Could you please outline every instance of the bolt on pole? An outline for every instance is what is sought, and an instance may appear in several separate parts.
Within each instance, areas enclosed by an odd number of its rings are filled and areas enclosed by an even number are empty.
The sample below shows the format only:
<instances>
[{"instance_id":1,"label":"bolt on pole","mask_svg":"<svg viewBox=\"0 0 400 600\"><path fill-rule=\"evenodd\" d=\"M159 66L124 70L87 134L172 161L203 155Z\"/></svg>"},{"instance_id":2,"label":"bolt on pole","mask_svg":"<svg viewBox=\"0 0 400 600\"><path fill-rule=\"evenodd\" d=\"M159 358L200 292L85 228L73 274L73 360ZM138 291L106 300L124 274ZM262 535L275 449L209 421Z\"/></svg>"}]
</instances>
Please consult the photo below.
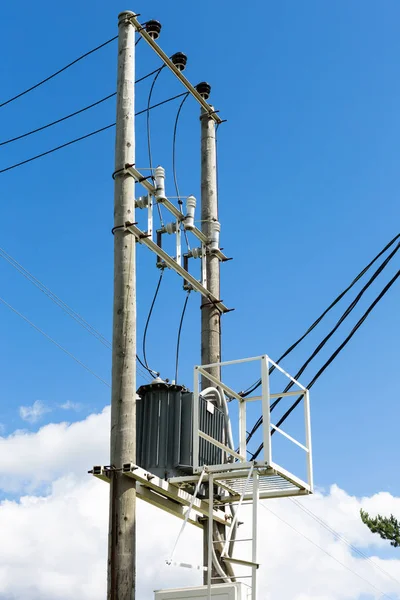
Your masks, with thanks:
<instances>
[{"instance_id":1,"label":"bolt on pole","mask_svg":"<svg viewBox=\"0 0 400 600\"><path fill-rule=\"evenodd\" d=\"M130 20L134 13L127 11L119 14L116 139L115 149L114 198L114 286L111 419L111 441L110 458L111 474L109 528L108 577L107 600L135 600L136 510L136 489L133 480L123 475L121 469L124 463L135 462L136 452L136 274L135 237L124 229L125 222L134 222L134 179L124 169L126 164L133 164L135 159L134 85L135 77L135 28Z\"/></svg>"}]
</instances>

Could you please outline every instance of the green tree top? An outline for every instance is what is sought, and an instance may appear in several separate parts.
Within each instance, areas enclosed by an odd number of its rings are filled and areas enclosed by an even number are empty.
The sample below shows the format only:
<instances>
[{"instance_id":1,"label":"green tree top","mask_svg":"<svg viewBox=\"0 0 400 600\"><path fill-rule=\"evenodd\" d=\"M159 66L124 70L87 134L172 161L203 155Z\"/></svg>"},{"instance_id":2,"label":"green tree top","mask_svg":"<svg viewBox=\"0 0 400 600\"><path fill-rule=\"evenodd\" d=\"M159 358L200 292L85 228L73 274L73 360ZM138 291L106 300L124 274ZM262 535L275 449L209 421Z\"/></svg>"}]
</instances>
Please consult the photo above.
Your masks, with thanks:
<instances>
[{"instance_id":1,"label":"green tree top","mask_svg":"<svg viewBox=\"0 0 400 600\"><path fill-rule=\"evenodd\" d=\"M361 518L364 524L369 528L372 533L378 533L382 539L390 540L390 544L394 547L400 547L400 522L392 515L389 517L384 517L378 514L375 518L371 518L368 513L361 509L360 512Z\"/></svg>"}]
</instances>

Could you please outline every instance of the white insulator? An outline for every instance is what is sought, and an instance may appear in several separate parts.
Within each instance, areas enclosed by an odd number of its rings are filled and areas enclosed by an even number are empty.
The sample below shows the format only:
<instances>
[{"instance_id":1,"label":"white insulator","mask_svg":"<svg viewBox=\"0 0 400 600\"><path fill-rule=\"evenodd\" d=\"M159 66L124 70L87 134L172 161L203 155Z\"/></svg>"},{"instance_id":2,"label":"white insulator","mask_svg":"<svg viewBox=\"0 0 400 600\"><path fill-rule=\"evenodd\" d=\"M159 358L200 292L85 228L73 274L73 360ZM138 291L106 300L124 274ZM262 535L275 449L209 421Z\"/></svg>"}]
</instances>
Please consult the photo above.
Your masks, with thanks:
<instances>
[{"instance_id":1,"label":"white insulator","mask_svg":"<svg viewBox=\"0 0 400 600\"><path fill-rule=\"evenodd\" d=\"M138 208L142 209L148 206L148 196L142 196L135 200L135 207Z\"/></svg>"},{"instance_id":2,"label":"white insulator","mask_svg":"<svg viewBox=\"0 0 400 600\"><path fill-rule=\"evenodd\" d=\"M184 221L184 227L186 230L190 230L194 229L195 225L194 224L194 220L196 204L196 198L193 196L189 196L186 200L186 217Z\"/></svg>"},{"instance_id":3,"label":"white insulator","mask_svg":"<svg viewBox=\"0 0 400 600\"><path fill-rule=\"evenodd\" d=\"M165 197L165 171L163 167L159 166L157 167L156 167L154 171L154 175L156 186L156 196L157 196Z\"/></svg>"},{"instance_id":4,"label":"white insulator","mask_svg":"<svg viewBox=\"0 0 400 600\"><path fill-rule=\"evenodd\" d=\"M202 254L202 250L201 247L196 247L198 248L193 248L191 251L192 257L196 259L199 258L201 258Z\"/></svg>"},{"instance_id":5,"label":"white insulator","mask_svg":"<svg viewBox=\"0 0 400 600\"><path fill-rule=\"evenodd\" d=\"M176 222L171 222L166 224L164 230L165 228L166 233L171 234L175 233L176 231L177 226Z\"/></svg>"},{"instance_id":6,"label":"white insulator","mask_svg":"<svg viewBox=\"0 0 400 600\"><path fill-rule=\"evenodd\" d=\"M211 251L217 251L219 250L219 246L220 232L221 226L219 222L218 221L214 221L211 223L211 227L210 246Z\"/></svg>"}]
</instances>

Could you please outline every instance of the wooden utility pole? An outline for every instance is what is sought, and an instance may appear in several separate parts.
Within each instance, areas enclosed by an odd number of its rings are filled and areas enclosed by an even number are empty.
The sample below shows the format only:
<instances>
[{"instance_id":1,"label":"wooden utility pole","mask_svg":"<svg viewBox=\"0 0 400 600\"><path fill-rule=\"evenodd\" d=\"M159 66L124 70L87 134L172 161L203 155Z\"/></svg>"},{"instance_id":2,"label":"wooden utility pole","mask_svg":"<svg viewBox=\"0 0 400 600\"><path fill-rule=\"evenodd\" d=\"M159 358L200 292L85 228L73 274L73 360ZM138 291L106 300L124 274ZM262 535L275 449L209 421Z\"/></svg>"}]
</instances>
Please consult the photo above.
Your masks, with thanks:
<instances>
[{"instance_id":1,"label":"wooden utility pole","mask_svg":"<svg viewBox=\"0 0 400 600\"><path fill-rule=\"evenodd\" d=\"M114 290L111 419L111 445L110 462L111 470L108 571L108 600L135 600L136 504L136 490L133 480L123 475L121 469L124 463L136 462L136 416L135 412L136 390L136 270L135 237L123 229L126 222L134 222L135 200L134 178L125 171L126 164L132 165L135 161L134 92L135 68L135 29L130 20L134 13L127 11L119 14L116 132L114 186Z\"/></svg>"}]
</instances>

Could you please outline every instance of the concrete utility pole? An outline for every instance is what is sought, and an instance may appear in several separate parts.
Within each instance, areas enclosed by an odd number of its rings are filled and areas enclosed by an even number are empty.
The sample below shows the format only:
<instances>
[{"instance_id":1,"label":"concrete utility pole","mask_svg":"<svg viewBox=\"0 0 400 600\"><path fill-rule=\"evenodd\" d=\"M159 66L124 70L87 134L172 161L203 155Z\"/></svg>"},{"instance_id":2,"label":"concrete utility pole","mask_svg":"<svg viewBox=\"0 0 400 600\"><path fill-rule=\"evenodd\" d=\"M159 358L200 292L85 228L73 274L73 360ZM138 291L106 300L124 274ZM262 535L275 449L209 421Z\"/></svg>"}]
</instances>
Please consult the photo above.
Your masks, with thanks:
<instances>
[{"instance_id":1,"label":"concrete utility pole","mask_svg":"<svg viewBox=\"0 0 400 600\"><path fill-rule=\"evenodd\" d=\"M216 138L215 121L201 108L201 230L209 239L211 235L211 223L218 221L217 173L216 168ZM221 361L220 312L213 304L203 297L201 307L201 364L209 364ZM206 266L207 288L215 297L220 298L220 260L215 254L208 253L206 257ZM210 373L216 377L220 378L220 367L210 368ZM204 376L202 380L202 389L212 385Z\"/></svg>"},{"instance_id":2,"label":"concrete utility pole","mask_svg":"<svg viewBox=\"0 0 400 600\"><path fill-rule=\"evenodd\" d=\"M201 230L210 240L212 233L212 223L218 222L217 168L216 159L216 127L215 122L205 110L201 108ZM201 365L221 362L221 342L220 311L211 303L203 297L201 307ZM206 256L206 266L207 288L216 298L220 299L220 261L216 255L208 252ZM203 538L203 563L206 567L208 563L208 533L209 521L204 519ZM225 532L226 528L222 525L214 524L214 540L218 535L220 539L225 539ZM223 581L214 567L212 571L213 584ZM209 370L212 375L220 379L220 368L216 367ZM203 389L213 384L204 376L201 383ZM227 574L234 575L230 565L226 565ZM204 583L207 584L207 572L204 571ZM217 556L219 555L217 548L215 548Z\"/></svg>"},{"instance_id":3,"label":"concrete utility pole","mask_svg":"<svg viewBox=\"0 0 400 600\"><path fill-rule=\"evenodd\" d=\"M111 450L110 461L111 469L108 574L108 600L135 600L136 489L133 480L123 475L120 469L124 463L135 462L136 453L136 274L135 237L123 229L127 221L134 222L135 191L133 178L124 171L125 165L135 163L134 92L135 68L135 29L129 19L134 13L127 11L119 14L116 135L115 158L114 215L114 292L111 419Z\"/></svg>"}]
</instances>

